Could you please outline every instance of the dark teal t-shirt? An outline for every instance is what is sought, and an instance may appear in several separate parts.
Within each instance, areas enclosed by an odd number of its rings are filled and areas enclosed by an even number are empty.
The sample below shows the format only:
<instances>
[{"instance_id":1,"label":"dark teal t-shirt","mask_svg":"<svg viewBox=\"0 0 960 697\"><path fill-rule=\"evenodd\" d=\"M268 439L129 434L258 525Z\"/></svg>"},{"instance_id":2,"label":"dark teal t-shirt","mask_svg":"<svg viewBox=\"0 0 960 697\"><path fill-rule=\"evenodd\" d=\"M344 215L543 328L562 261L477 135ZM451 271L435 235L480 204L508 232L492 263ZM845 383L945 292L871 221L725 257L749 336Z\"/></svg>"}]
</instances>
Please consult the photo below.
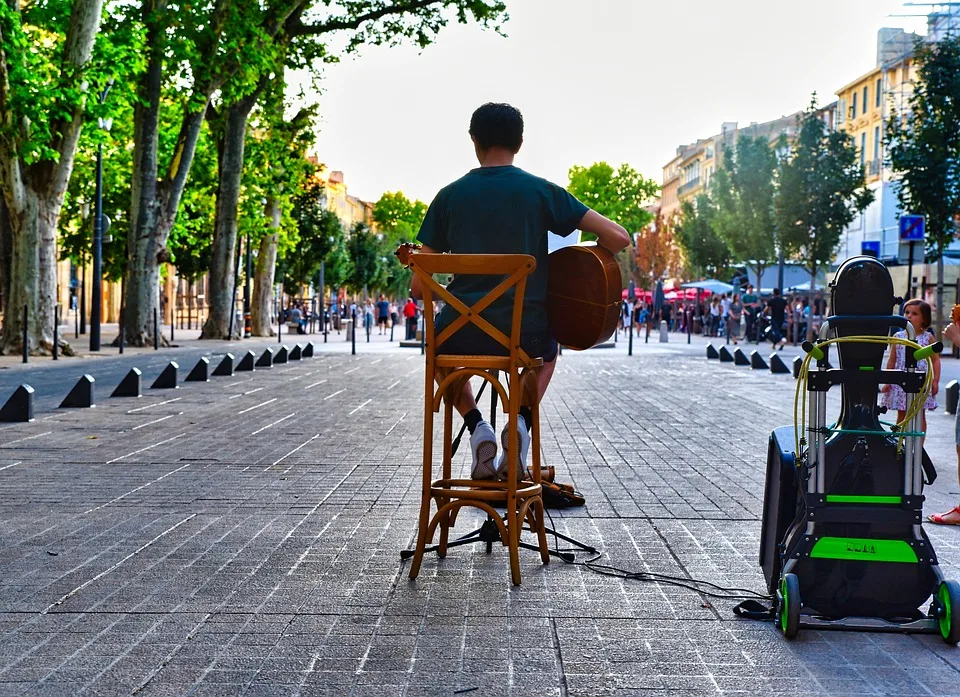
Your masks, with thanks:
<instances>
[{"instance_id":1,"label":"dark teal t-shirt","mask_svg":"<svg viewBox=\"0 0 960 697\"><path fill-rule=\"evenodd\" d=\"M489 254L528 254L536 257L537 269L527 280L522 319L522 334L542 334L548 330L546 303L548 271L547 231L566 237L573 232L589 209L564 189L546 180L511 165L477 168L442 189L430 205L416 239L438 252ZM469 307L502 281L501 276L457 276L448 286L449 291ZM503 332L509 334L513 295L512 290L501 297L481 315ZM459 314L447 305L437 319L437 331L450 324Z\"/></svg>"}]
</instances>

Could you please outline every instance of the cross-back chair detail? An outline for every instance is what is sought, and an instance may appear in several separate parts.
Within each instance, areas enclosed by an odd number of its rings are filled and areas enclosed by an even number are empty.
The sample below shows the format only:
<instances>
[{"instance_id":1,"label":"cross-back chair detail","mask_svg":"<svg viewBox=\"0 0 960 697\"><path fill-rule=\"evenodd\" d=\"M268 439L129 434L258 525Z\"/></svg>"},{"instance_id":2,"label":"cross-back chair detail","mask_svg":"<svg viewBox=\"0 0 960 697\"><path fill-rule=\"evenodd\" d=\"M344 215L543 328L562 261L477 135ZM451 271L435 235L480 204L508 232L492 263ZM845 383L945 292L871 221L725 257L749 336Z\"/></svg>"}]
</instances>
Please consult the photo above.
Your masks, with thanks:
<instances>
[{"instance_id":1,"label":"cross-back chair detail","mask_svg":"<svg viewBox=\"0 0 960 697\"><path fill-rule=\"evenodd\" d=\"M440 539L436 550L441 558L446 554L450 531L462 506L472 506L484 511L499 531L501 542L509 549L512 580L520 584L519 552L521 531L525 520L538 539L538 548L543 564L549 561L540 478L540 446L537 371L543 362L541 358L529 356L520 346L522 311L527 279L536 267L536 260L530 255L429 254L416 253L409 256L409 264L423 291L426 368L425 382L423 478L418 537L410 572L411 579L418 575L426 545L440 528ZM453 403L459 395L465 382L476 376L488 382L495 391L507 416L508 430L506 481L462 479L452 476ZM507 355L437 355L437 348L468 324L473 324L503 347ZM502 280L474 304L467 306L433 278L436 274L504 276ZM516 465L519 449L517 427L521 404L527 404L532 414L530 480L519 483ZM514 293L509 337L480 314L512 289ZM441 478L433 478L433 415L444 407L442 445ZM450 324L437 334L431 310L435 299L442 300L459 314ZM506 510L502 516L495 507L504 503ZM429 515L434 502L437 506L436 514Z\"/></svg>"}]
</instances>

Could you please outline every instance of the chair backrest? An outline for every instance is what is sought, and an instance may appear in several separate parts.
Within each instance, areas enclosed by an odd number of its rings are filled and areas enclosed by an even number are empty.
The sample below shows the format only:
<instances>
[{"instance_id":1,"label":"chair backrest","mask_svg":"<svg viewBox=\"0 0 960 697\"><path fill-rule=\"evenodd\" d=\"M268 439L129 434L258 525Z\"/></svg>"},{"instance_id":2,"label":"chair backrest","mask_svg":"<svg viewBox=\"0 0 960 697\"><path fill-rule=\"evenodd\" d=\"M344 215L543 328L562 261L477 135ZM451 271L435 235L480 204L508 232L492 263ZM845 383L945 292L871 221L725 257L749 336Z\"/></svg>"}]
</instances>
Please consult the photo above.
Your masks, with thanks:
<instances>
[{"instance_id":1,"label":"chair backrest","mask_svg":"<svg viewBox=\"0 0 960 697\"><path fill-rule=\"evenodd\" d=\"M528 361L530 357L520 348L522 309L527 278L536 269L536 261L533 256L521 254L456 254L416 253L411 256L410 269L420 279L425 309L425 342L430 350L434 350L456 332L468 324L473 324L504 347L510 355L512 365L517 365L517 360ZM454 296L432 277L436 274L504 276L503 280L470 307ZM514 292L510 334L509 337L481 316L482 312L512 288ZM442 300L460 315L436 336L432 308L435 299Z\"/></svg>"}]
</instances>

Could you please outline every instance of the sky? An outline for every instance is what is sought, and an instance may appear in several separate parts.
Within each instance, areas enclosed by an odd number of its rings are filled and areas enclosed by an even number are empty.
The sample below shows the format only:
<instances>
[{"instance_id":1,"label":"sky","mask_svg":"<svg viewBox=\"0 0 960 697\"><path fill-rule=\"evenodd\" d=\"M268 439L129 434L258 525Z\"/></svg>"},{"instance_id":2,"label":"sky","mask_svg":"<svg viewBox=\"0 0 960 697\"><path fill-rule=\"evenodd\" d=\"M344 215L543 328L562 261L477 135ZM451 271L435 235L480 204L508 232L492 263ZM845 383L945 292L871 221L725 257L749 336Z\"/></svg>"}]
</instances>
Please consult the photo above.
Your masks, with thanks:
<instances>
[{"instance_id":1,"label":"sky","mask_svg":"<svg viewBox=\"0 0 960 697\"><path fill-rule=\"evenodd\" d=\"M904 7L902 0L806 0L802 3L779 0L505 0L511 19L503 26L505 37L475 25L449 25L434 44L422 50L412 47L366 47L358 56L327 67L321 82L317 153L330 170L343 170L349 193L374 202L386 191L403 191L407 196L429 202L440 188L477 165L467 131L472 110L486 101L511 102L523 112L526 140L515 162L519 167L565 186L569 167L603 161L615 166L627 162L645 176L662 182L662 166L674 156L677 146L718 133L722 122L737 121L742 125L770 120L805 108L815 90L822 104L833 101L835 91L875 66L878 28L890 26L923 32L924 18L890 16L926 12L926 7Z\"/></svg>"}]
</instances>

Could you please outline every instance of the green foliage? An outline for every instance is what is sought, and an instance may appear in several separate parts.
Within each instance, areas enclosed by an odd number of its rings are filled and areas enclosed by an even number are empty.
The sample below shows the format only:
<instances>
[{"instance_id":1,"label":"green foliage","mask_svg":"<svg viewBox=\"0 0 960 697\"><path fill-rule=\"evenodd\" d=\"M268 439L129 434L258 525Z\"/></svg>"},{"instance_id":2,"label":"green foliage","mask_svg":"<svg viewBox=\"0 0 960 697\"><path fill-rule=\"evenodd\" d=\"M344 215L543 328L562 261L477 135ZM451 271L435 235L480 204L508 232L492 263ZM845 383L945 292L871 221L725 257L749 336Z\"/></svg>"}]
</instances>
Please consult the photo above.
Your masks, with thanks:
<instances>
[{"instance_id":1,"label":"green foliage","mask_svg":"<svg viewBox=\"0 0 960 697\"><path fill-rule=\"evenodd\" d=\"M367 225L358 222L353 225L347 240L347 249L351 263L350 274L347 282L357 293L365 288L372 290L382 282L384 265L381 244L377 237Z\"/></svg>"},{"instance_id":2,"label":"green foliage","mask_svg":"<svg viewBox=\"0 0 960 697\"><path fill-rule=\"evenodd\" d=\"M401 265L393 253L401 243L414 241L425 216L428 205L418 200L412 202L401 192L387 192L374 204L373 219L383 237L381 246L382 257L386 259L383 270L382 289L392 297L402 298L408 296L412 276L412 272Z\"/></svg>"},{"instance_id":3,"label":"green foliage","mask_svg":"<svg viewBox=\"0 0 960 697\"><path fill-rule=\"evenodd\" d=\"M867 188L855 145L847 132L829 131L817 113L815 98L801 118L800 133L789 158L780 164L779 187L775 203L776 224L785 250L804 262L815 276L817 270L831 262L843 231L860 211L866 208L873 199L873 193Z\"/></svg>"},{"instance_id":4,"label":"green foliage","mask_svg":"<svg viewBox=\"0 0 960 697\"><path fill-rule=\"evenodd\" d=\"M285 270L284 289L288 294L296 294L302 286L312 284L319 293L321 263L324 263L324 275L325 291L338 286L345 281L349 269L343 267L334 250L344 248L346 244L345 232L337 216L326 208L322 185L315 179L310 179L307 184L293 199L292 217L297 228L298 244L284 256L283 265Z\"/></svg>"},{"instance_id":5,"label":"green foliage","mask_svg":"<svg viewBox=\"0 0 960 697\"><path fill-rule=\"evenodd\" d=\"M903 114L893 113L886 126L886 141L891 167L900 179L898 194L900 209L906 213L926 215L926 239L928 252L941 257L945 248L955 239L957 231L956 216L960 208L960 37L949 37L935 44L919 42L915 51L917 78L908 108Z\"/></svg>"},{"instance_id":6,"label":"green foliage","mask_svg":"<svg viewBox=\"0 0 960 697\"><path fill-rule=\"evenodd\" d=\"M712 182L710 196L715 207L714 228L720 238L725 242L736 262L754 267L760 277L764 268L776 258L777 250L774 216L774 202L776 187L777 157L766 138L742 136L738 140L735 152L728 147L724 147L724 165L716 173Z\"/></svg>"},{"instance_id":7,"label":"green foliage","mask_svg":"<svg viewBox=\"0 0 960 697\"><path fill-rule=\"evenodd\" d=\"M696 199L696 206L685 200L681 207L681 218L675 226L676 239L682 248L693 271L697 276L722 277L730 266L730 251L726 243L716 232L717 209L707 194L700 194Z\"/></svg>"},{"instance_id":8,"label":"green foliage","mask_svg":"<svg viewBox=\"0 0 960 697\"><path fill-rule=\"evenodd\" d=\"M568 175L569 179L567 190L586 205L601 214L622 225L630 234L641 230L653 220L653 215L645 209L653 200L661 188L654 180L645 178L625 162L615 171L607 162L597 162L588 167L576 165L570 168Z\"/></svg>"}]
</instances>

